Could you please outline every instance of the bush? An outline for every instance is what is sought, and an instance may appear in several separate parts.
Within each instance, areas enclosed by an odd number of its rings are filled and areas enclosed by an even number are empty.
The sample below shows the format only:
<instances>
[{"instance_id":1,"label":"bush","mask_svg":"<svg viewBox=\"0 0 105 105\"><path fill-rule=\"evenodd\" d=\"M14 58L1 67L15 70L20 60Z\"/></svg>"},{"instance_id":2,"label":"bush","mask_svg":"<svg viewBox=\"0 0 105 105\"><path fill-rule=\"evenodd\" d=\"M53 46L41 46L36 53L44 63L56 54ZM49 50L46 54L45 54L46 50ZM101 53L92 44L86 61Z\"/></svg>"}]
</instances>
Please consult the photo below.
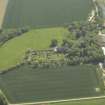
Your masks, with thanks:
<instances>
[{"instance_id":1,"label":"bush","mask_svg":"<svg viewBox=\"0 0 105 105\"><path fill-rule=\"evenodd\" d=\"M28 27L24 27L20 29L22 33L25 33L29 31L29 28Z\"/></svg>"},{"instance_id":2,"label":"bush","mask_svg":"<svg viewBox=\"0 0 105 105\"><path fill-rule=\"evenodd\" d=\"M58 41L56 39L52 39L51 42L50 47L56 47L58 45Z\"/></svg>"}]
</instances>

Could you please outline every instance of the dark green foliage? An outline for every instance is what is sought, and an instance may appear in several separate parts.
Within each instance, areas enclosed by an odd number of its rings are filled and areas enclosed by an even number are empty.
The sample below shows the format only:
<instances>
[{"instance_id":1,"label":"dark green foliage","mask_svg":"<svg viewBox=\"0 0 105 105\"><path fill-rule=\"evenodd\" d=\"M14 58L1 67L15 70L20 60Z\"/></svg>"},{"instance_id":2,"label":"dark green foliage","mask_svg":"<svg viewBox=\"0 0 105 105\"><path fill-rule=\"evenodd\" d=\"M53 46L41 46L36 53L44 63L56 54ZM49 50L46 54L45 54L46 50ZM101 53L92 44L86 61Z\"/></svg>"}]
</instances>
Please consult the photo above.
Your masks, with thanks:
<instances>
[{"instance_id":1,"label":"dark green foliage","mask_svg":"<svg viewBox=\"0 0 105 105\"><path fill-rule=\"evenodd\" d=\"M22 33L25 33L29 31L29 28L28 27L24 27L20 29Z\"/></svg>"},{"instance_id":2,"label":"dark green foliage","mask_svg":"<svg viewBox=\"0 0 105 105\"><path fill-rule=\"evenodd\" d=\"M74 65L87 63L98 64L99 62L103 62L105 57L104 56L103 52L100 46L100 44L98 38L98 33L100 29L99 26L103 26L96 23L92 23L90 24L89 22L83 21L79 21L81 22L74 22L72 23L68 26L69 34L65 35L65 39L62 42L61 46L59 46L57 50L58 50L58 53L60 53L59 49L62 50L62 49L66 49L66 54L64 51L63 55L64 54L66 59L66 63L70 65ZM55 39L51 41L51 47L54 47L58 45L58 43L56 39Z\"/></svg>"},{"instance_id":3,"label":"dark green foliage","mask_svg":"<svg viewBox=\"0 0 105 105\"><path fill-rule=\"evenodd\" d=\"M52 39L51 42L50 47L56 47L58 45L58 41L56 39Z\"/></svg>"},{"instance_id":4,"label":"dark green foliage","mask_svg":"<svg viewBox=\"0 0 105 105\"><path fill-rule=\"evenodd\" d=\"M7 41L19 36L29 31L29 28L27 27L22 27L24 28L15 29L5 30L0 33L0 45L2 45Z\"/></svg>"},{"instance_id":5,"label":"dark green foliage","mask_svg":"<svg viewBox=\"0 0 105 105\"><path fill-rule=\"evenodd\" d=\"M72 42L71 44L68 40L64 39L62 42L61 46L63 47L70 48L72 46Z\"/></svg>"},{"instance_id":6,"label":"dark green foliage","mask_svg":"<svg viewBox=\"0 0 105 105\"><path fill-rule=\"evenodd\" d=\"M96 36L98 36L98 32L100 29L98 28L98 24L96 23L91 23L91 24L87 22L75 22L71 24L68 29L70 32L69 36L68 34L67 37L67 42L73 42L71 47L70 47L71 49L66 56L66 57L70 59L69 62L69 64L87 63L96 63L103 62L104 58L105 58L102 50L100 46L99 45L98 37Z\"/></svg>"}]
</instances>

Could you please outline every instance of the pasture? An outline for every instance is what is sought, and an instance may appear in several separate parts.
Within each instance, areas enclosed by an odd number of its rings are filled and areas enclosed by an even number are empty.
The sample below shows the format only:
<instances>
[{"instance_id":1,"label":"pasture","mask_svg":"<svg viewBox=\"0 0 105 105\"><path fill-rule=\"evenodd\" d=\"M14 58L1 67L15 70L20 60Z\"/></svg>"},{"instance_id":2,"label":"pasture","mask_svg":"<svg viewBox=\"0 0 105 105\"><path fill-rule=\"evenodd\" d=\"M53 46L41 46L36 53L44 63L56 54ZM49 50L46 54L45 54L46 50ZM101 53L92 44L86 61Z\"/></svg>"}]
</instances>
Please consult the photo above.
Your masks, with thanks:
<instances>
[{"instance_id":1,"label":"pasture","mask_svg":"<svg viewBox=\"0 0 105 105\"><path fill-rule=\"evenodd\" d=\"M91 11L92 7L92 1L90 0L9 0L5 17L4 16L4 20L3 27L6 28L14 28L26 26L39 27L57 26L66 25L74 21L86 20L88 16Z\"/></svg>"},{"instance_id":2,"label":"pasture","mask_svg":"<svg viewBox=\"0 0 105 105\"><path fill-rule=\"evenodd\" d=\"M96 71L96 66L92 65L87 65L69 66L65 66L56 68L44 69L31 68L31 67L27 65L24 65L12 71L10 71L5 74L0 75L0 87L8 99L11 103L32 102L37 102L48 101L57 100L68 99L84 97L97 96L101 95L103 94L103 90L101 86L100 85L100 81L98 75Z\"/></svg>"}]
</instances>

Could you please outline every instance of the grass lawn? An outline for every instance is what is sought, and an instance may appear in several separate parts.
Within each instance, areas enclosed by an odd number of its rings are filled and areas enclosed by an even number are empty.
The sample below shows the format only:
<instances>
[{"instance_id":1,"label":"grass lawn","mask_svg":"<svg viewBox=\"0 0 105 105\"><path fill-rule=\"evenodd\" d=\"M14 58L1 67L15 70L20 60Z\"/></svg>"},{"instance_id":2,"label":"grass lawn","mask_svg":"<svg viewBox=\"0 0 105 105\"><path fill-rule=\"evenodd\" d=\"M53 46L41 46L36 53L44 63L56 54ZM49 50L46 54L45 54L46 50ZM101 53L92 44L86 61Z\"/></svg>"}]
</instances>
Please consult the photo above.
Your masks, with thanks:
<instances>
[{"instance_id":1,"label":"grass lawn","mask_svg":"<svg viewBox=\"0 0 105 105\"><path fill-rule=\"evenodd\" d=\"M69 99L74 98L87 97L94 96L98 96L103 94L103 90L101 85L100 87L100 80L98 79L98 75L96 71L96 66L92 65L87 65L69 66L64 66L56 68L49 68L44 69L38 68L36 69L31 67L27 65L25 65L16 69L5 74L1 74L0 77L0 87L11 103L32 102L50 101L55 100ZM99 91L96 90L97 87Z\"/></svg>"},{"instance_id":2,"label":"grass lawn","mask_svg":"<svg viewBox=\"0 0 105 105\"><path fill-rule=\"evenodd\" d=\"M65 28L45 28L43 29L39 29L31 30L27 33L19 37L13 39L9 41L0 48L0 69L2 69L10 67L21 61L22 58L25 52L28 48L41 49L45 49L49 48L49 46L51 42L52 39L57 39L60 43L64 37L68 32L69 31Z\"/></svg>"}]
</instances>

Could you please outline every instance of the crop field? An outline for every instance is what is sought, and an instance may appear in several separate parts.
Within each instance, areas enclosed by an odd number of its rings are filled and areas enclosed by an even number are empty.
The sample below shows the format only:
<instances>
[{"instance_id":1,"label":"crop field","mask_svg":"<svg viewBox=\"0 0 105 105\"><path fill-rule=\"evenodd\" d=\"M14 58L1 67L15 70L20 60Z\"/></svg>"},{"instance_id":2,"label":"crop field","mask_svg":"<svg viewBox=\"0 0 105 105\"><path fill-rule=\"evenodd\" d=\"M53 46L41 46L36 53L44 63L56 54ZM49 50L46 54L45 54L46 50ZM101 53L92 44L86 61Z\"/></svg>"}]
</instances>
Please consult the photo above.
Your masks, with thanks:
<instances>
[{"instance_id":1,"label":"crop field","mask_svg":"<svg viewBox=\"0 0 105 105\"><path fill-rule=\"evenodd\" d=\"M0 87L3 91L7 97L10 102L12 103L31 102L35 102L48 101L65 99L76 98L85 97L102 95L103 94L103 90L100 85L100 81L99 81L97 72L96 71L96 66L91 65L67 66L66 67L64 66L60 68L41 69L42 68L34 69L27 65L23 65L15 70L8 72L5 74L1 74L0 77Z\"/></svg>"},{"instance_id":2,"label":"crop field","mask_svg":"<svg viewBox=\"0 0 105 105\"><path fill-rule=\"evenodd\" d=\"M13 28L27 26L38 27L49 26L53 26L66 25L73 21L75 21L86 20L92 8L92 1L90 0L9 0L7 9L6 14L4 20L4 22L3 27L8 28Z\"/></svg>"}]
</instances>

